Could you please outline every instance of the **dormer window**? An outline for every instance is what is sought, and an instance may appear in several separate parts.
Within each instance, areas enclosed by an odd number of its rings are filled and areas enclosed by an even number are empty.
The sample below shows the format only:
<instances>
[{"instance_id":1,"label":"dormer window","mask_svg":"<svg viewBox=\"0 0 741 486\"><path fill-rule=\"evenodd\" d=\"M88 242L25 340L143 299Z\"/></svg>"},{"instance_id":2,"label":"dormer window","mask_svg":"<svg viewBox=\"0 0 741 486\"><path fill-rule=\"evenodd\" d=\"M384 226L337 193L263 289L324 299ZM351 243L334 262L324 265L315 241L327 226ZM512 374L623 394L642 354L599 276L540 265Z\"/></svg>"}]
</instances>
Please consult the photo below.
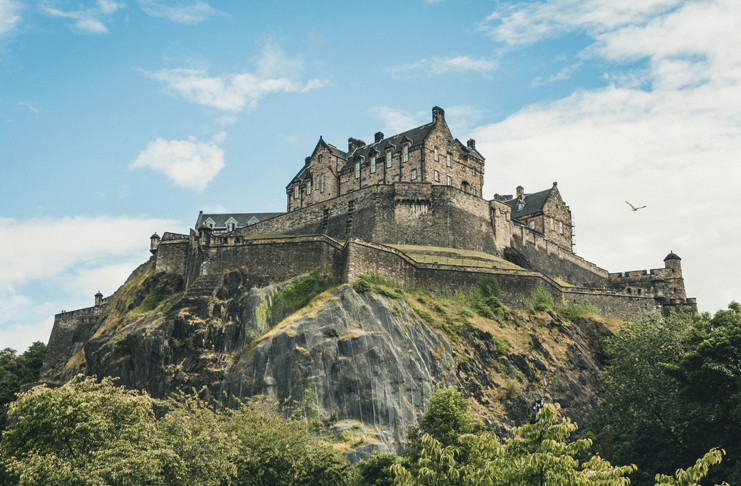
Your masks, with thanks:
<instances>
[{"instance_id":1,"label":"dormer window","mask_svg":"<svg viewBox=\"0 0 741 486\"><path fill-rule=\"evenodd\" d=\"M299 198L299 186L297 183L294 187L294 198L297 199Z\"/></svg>"},{"instance_id":2,"label":"dormer window","mask_svg":"<svg viewBox=\"0 0 741 486\"><path fill-rule=\"evenodd\" d=\"M404 162L408 162L409 158L409 147L408 145L404 145L402 149L402 153L403 159Z\"/></svg>"},{"instance_id":3,"label":"dormer window","mask_svg":"<svg viewBox=\"0 0 741 486\"><path fill-rule=\"evenodd\" d=\"M437 161L439 160L438 151L438 150L436 147L434 150L434 160Z\"/></svg>"},{"instance_id":4,"label":"dormer window","mask_svg":"<svg viewBox=\"0 0 741 486\"><path fill-rule=\"evenodd\" d=\"M447 154L446 159L446 163L447 167L451 167L451 155L449 154Z\"/></svg>"},{"instance_id":5,"label":"dormer window","mask_svg":"<svg viewBox=\"0 0 741 486\"><path fill-rule=\"evenodd\" d=\"M311 181L307 181L306 190L306 194L309 195L311 194L312 183Z\"/></svg>"},{"instance_id":6,"label":"dormer window","mask_svg":"<svg viewBox=\"0 0 741 486\"><path fill-rule=\"evenodd\" d=\"M229 232L234 231L235 227L235 224L233 223L227 223L227 232Z\"/></svg>"},{"instance_id":7,"label":"dormer window","mask_svg":"<svg viewBox=\"0 0 741 486\"><path fill-rule=\"evenodd\" d=\"M386 152L386 166L387 168L391 168L392 166L392 153L393 152L390 151Z\"/></svg>"},{"instance_id":8,"label":"dormer window","mask_svg":"<svg viewBox=\"0 0 741 486\"><path fill-rule=\"evenodd\" d=\"M360 167L361 165L359 161L355 163L355 177L356 179L360 178L360 172L361 174Z\"/></svg>"},{"instance_id":9,"label":"dormer window","mask_svg":"<svg viewBox=\"0 0 741 486\"><path fill-rule=\"evenodd\" d=\"M374 154L370 159L370 171L371 173L375 173L376 171L376 157Z\"/></svg>"}]
</instances>

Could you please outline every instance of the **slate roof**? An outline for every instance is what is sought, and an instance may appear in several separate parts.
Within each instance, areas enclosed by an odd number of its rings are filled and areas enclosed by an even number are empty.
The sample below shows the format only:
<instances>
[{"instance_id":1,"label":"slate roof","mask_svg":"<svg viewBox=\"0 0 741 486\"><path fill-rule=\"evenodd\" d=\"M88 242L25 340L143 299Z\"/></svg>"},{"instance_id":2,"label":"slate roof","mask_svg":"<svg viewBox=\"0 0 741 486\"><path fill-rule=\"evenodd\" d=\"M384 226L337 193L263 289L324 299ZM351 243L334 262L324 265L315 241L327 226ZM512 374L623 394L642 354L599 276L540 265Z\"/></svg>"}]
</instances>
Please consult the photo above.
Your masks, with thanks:
<instances>
[{"instance_id":1,"label":"slate roof","mask_svg":"<svg viewBox=\"0 0 741 486\"><path fill-rule=\"evenodd\" d=\"M401 152L402 148L401 144L405 137L410 141L410 148L420 145L432 129L434 122L429 123L412 129L390 137L385 138L380 141L358 148L351 154L347 157L346 162L340 171L343 171L354 167L354 162L356 155L360 156L362 164L370 161L370 154L373 149L379 153L384 155L388 144L393 149L393 153Z\"/></svg>"},{"instance_id":2,"label":"slate roof","mask_svg":"<svg viewBox=\"0 0 741 486\"><path fill-rule=\"evenodd\" d=\"M553 188L551 188L546 190L530 194L526 194L524 197L524 205L520 210L518 204L518 199L514 198L503 202L511 208L511 219L518 219L542 211L545 203L550 195Z\"/></svg>"},{"instance_id":3,"label":"slate roof","mask_svg":"<svg viewBox=\"0 0 741 486\"><path fill-rule=\"evenodd\" d=\"M196 229L200 227L204 222L210 218L214 223L214 230L226 229L226 224L229 219L232 218L237 221L237 228L248 226L248 222L254 217L260 222L286 213L282 212L272 212L270 213L237 213L205 214L200 215L196 223Z\"/></svg>"}]
</instances>

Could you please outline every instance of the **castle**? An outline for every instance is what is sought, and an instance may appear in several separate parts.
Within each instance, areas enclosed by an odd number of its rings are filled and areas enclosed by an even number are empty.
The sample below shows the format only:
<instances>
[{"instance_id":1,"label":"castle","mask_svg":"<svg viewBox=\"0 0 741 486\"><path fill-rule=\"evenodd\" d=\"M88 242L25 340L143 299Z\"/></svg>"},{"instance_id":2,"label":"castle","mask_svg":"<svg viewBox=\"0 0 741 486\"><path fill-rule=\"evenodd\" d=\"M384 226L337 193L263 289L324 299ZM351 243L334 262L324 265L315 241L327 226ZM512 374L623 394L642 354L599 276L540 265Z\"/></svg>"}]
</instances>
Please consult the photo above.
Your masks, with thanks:
<instances>
[{"instance_id":1,"label":"castle","mask_svg":"<svg viewBox=\"0 0 741 486\"><path fill-rule=\"evenodd\" d=\"M626 312L637 316L659 311L665 315L675 310L697 313L696 299L686 297L680 258L672 252L664 259L664 268L612 273L574 254L572 214L562 198L555 181L550 189L528 194L519 186L514 196L496 194L492 200L483 199L485 160L472 139L465 144L453 137L446 123L444 109L433 107L432 122L390 137L378 132L372 145L350 137L346 153L321 138L294 178L286 185L287 211L282 213L199 214L194 228L186 235L168 233L152 235L150 245L156 271L182 275L190 291L209 292L216 288L225 272L238 268L248 272L251 286L260 287L319 269L321 276L348 283L371 271L411 286L423 287L434 293L454 292L476 285L482 276L494 276L500 284L502 303L520 308L523 299L540 286L552 294L555 302L580 305L594 304L603 315L619 317ZM50 343L63 347L82 342L109 301L98 293L94 307L57 315Z\"/></svg>"}]
</instances>

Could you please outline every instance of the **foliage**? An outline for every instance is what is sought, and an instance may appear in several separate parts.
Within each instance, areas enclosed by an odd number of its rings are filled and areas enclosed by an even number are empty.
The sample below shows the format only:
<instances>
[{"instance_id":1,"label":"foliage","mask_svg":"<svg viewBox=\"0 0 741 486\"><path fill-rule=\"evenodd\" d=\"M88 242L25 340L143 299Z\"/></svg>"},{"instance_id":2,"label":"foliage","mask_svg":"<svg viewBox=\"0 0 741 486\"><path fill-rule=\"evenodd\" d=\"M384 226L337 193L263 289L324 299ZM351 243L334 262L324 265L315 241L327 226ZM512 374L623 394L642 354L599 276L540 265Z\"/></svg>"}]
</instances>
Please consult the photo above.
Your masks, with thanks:
<instances>
[{"instance_id":1,"label":"foliage","mask_svg":"<svg viewBox=\"0 0 741 486\"><path fill-rule=\"evenodd\" d=\"M52 390L43 386L35 388L12 404L9 412L12 422L3 435L2 450L8 473L21 485L63 484L68 485L134 485L155 483L170 484L168 472L176 459L157 433L151 400L148 396L114 387L110 379L105 379L99 384L92 378L85 378L80 375L60 388Z\"/></svg>"},{"instance_id":2,"label":"foliage","mask_svg":"<svg viewBox=\"0 0 741 486\"><path fill-rule=\"evenodd\" d=\"M614 467L596 455L583 462L580 458L592 444L588 439L568 440L577 427L568 419L559 419L560 406L548 404L538 414L536 423L514 429L514 438L503 444L495 435L487 432L459 436L456 444L445 445L430 435L424 435L420 442L419 460L416 468L408 468L402 464L392 466L398 486L445 485L472 485L485 484L493 486L508 485L528 486L559 485L592 486L628 486L629 480L624 476L634 470L634 466Z\"/></svg>"},{"instance_id":3,"label":"foliage","mask_svg":"<svg viewBox=\"0 0 741 486\"><path fill-rule=\"evenodd\" d=\"M288 305L297 310L307 305L314 297L318 295L327 288L327 283L321 280L318 267L305 277L294 279L287 284L277 298L282 298Z\"/></svg>"},{"instance_id":4,"label":"foliage","mask_svg":"<svg viewBox=\"0 0 741 486\"><path fill-rule=\"evenodd\" d=\"M34 342L23 354L17 355L15 350L7 347L0 352L0 433L3 429L6 421L9 404L14 401L21 386L38 381L40 371L46 352L46 345L41 342Z\"/></svg>"},{"instance_id":5,"label":"foliage","mask_svg":"<svg viewBox=\"0 0 741 486\"><path fill-rule=\"evenodd\" d=\"M582 306L574 304L557 308L558 313L565 318L573 321L573 320L581 318L593 317L599 315L599 311L596 306L590 303L586 303Z\"/></svg>"},{"instance_id":6,"label":"foliage","mask_svg":"<svg viewBox=\"0 0 741 486\"><path fill-rule=\"evenodd\" d=\"M595 437L596 450L614 462L635 462L640 468L633 483L639 486L651 484L655 474L669 474L712 448L722 448L729 452L727 461L709 473L708 480L715 482L726 480L732 484L741 484L741 442L741 425L738 419L741 413L741 306L733 302L727 311L719 311L712 319L708 313L695 320L689 315L677 313L665 318L656 315L627 324L617 335L607 340L602 347L606 362L603 399L601 405L588 416L588 432Z\"/></svg>"},{"instance_id":7,"label":"foliage","mask_svg":"<svg viewBox=\"0 0 741 486\"><path fill-rule=\"evenodd\" d=\"M390 453L384 453L376 451L369 457L367 461L360 461L357 466L358 475L355 486L393 486L395 476L391 468L394 465L399 463L400 459L396 454Z\"/></svg>"},{"instance_id":8,"label":"foliage","mask_svg":"<svg viewBox=\"0 0 741 486\"><path fill-rule=\"evenodd\" d=\"M484 277L479 280L478 286L484 298L499 297L500 292L500 288L497 280L493 277Z\"/></svg>"},{"instance_id":9,"label":"foliage","mask_svg":"<svg viewBox=\"0 0 741 486\"><path fill-rule=\"evenodd\" d=\"M504 391L507 398L515 398L519 397L522 393L522 388L519 382L513 379L507 379L505 383Z\"/></svg>"},{"instance_id":10,"label":"foliage","mask_svg":"<svg viewBox=\"0 0 741 486\"><path fill-rule=\"evenodd\" d=\"M275 402L260 402L252 400L243 404L238 412L234 414L229 426L238 439L238 454L235 462L238 472L233 484L239 486L286 485L307 486L315 484L340 485L351 484L354 473L346 459L311 433L307 424L301 417L290 417L286 419Z\"/></svg>"},{"instance_id":11,"label":"foliage","mask_svg":"<svg viewBox=\"0 0 741 486\"><path fill-rule=\"evenodd\" d=\"M423 443L424 436L428 436L436 440L444 447L457 445L460 436L479 432L484 429L483 425L472 413L468 399L453 387L437 388L431 398L426 412L419 424L409 426L407 433L407 445L403 454L406 463L413 471L421 456L421 452L424 448Z\"/></svg>"},{"instance_id":12,"label":"foliage","mask_svg":"<svg viewBox=\"0 0 741 486\"><path fill-rule=\"evenodd\" d=\"M157 287L151 292L146 296L140 305L138 310L141 312L147 312L153 310L165 299L166 295L166 287L163 285Z\"/></svg>"},{"instance_id":13,"label":"foliage","mask_svg":"<svg viewBox=\"0 0 741 486\"><path fill-rule=\"evenodd\" d=\"M660 474L656 475L656 486L697 486L699 483L708 473L709 466L720 463L725 452L720 449L712 449L704 456L696 461L696 464L686 470L682 469L677 470L673 476L669 476ZM723 486L729 486L724 481Z\"/></svg>"},{"instance_id":14,"label":"foliage","mask_svg":"<svg viewBox=\"0 0 741 486\"><path fill-rule=\"evenodd\" d=\"M555 308L553 297L547 290L540 286L534 290L529 298L523 298L523 307L529 312L533 314L537 312Z\"/></svg>"}]
</instances>

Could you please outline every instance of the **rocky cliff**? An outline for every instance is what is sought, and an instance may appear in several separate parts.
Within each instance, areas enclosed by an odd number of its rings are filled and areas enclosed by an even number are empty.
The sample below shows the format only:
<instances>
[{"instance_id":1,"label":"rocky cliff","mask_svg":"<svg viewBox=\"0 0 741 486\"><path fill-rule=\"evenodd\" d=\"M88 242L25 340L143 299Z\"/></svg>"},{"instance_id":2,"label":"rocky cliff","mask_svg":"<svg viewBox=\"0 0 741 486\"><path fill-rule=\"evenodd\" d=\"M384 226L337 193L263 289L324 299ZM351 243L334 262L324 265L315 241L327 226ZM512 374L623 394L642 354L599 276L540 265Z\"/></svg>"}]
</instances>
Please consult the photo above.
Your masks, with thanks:
<instances>
[{"instance_id":1,"label":"rocky cliff","mask_svg":"<svg viewBox=\"0 0 741 486\"><path fill-rule=\"evenodd\" d=\"M469 308L464 294L446 298L382 283L361 293L346 285L338 287L311 274L263 288L253 288L247 272L237 271L201 277L186 288L179 276L155 272L151 262L140 267L114 295L92 325L74 336L74 344L54 353L55 360L46 363L41 378L48 382L63 382L80 372L90 375L117 377L124 386L142 389L159 398L179 390L198 390L205 395L235 407L239 401L259 394L300 408L308 418L344 438L351 460L366 456L373 450L400 450L407 426L419 419L436 385L454 385L466 390L485 423L503 435L529 417L529 404L536 392L561 403L567 415L579 422L595 401L600 369L595 357L595 343L610 332L604 320L579 318L568 320L550 311L533 314L505 309L496 316L483 317Z\"/></svg>"}]
</instances>

